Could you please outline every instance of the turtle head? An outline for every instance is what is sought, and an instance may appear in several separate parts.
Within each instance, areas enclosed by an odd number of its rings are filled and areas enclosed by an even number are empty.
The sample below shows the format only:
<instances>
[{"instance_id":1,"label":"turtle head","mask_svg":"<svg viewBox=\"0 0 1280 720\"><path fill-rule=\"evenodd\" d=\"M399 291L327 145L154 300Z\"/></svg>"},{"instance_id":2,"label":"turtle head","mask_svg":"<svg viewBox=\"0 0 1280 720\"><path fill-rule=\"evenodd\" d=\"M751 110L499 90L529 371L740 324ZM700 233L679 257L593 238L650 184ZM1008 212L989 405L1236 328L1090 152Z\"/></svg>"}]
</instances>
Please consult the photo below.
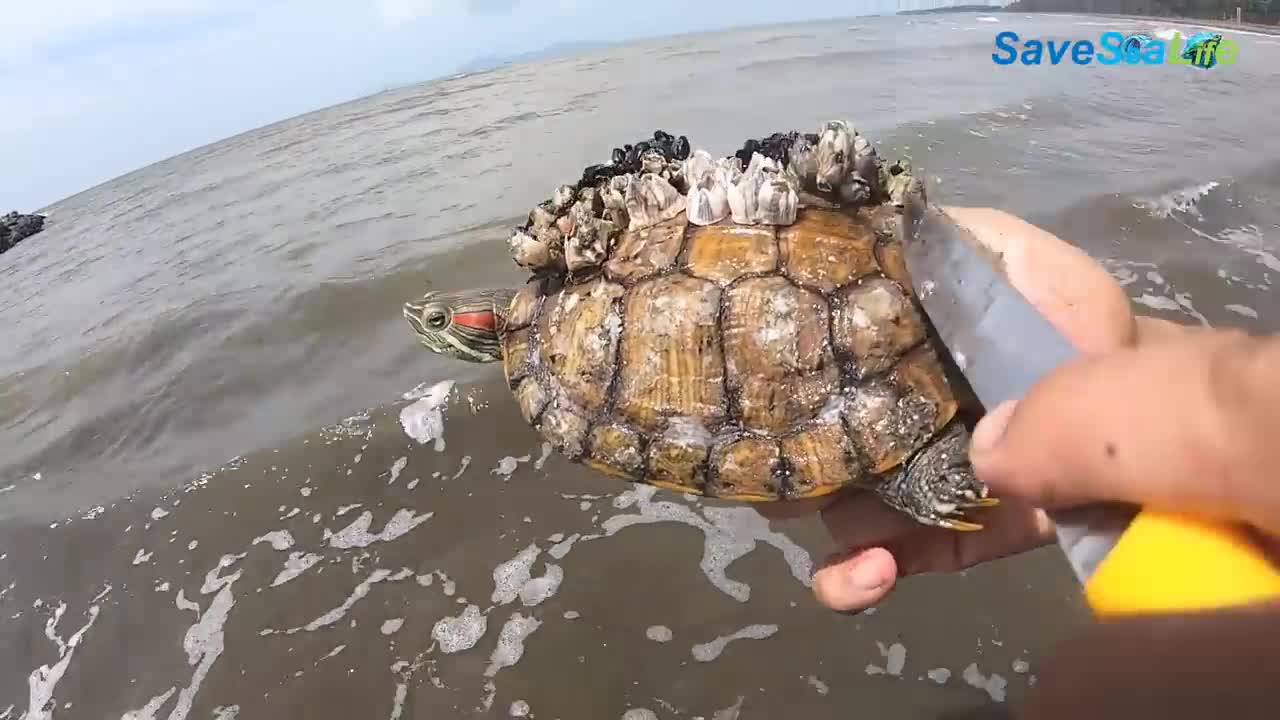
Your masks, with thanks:
<instances>
[{"instance_id":1,"label":"turtle head","mask_svg":"<svg viewBox=\"0 0 1280 720\"><path fill-rule=\"evenodd\" d=\"M509 305L516 291L508 289L486 289L456 292L429 291L416 300L404 303L403 315L422 344L431 351L457 359L478 363L497 362L502 360L500 337L505 328Z\"/></svg>"},{"instance_id":2,"label":"turtle head","mask_svg":"<svg viewBox=\"0 0 1280 720\"><path fill-rule=\"evenodd\" d=\"M816 185L821 192L829 192L841 186L852 172L855 153L854 143L855 131L844 121L833 121L826 124L819 136L815 153L816 169Z\"/></svg>"}]
</instances>

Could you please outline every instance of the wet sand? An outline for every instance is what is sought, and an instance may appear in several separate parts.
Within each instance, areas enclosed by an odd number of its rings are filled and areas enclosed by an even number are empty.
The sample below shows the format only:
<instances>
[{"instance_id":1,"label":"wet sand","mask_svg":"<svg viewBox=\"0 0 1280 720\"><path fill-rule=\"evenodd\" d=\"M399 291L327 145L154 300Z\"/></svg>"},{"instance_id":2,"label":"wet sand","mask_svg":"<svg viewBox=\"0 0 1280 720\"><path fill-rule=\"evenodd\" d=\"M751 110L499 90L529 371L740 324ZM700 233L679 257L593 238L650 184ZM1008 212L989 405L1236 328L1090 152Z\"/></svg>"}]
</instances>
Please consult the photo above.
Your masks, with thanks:
<instances>
[{"instance_id":1,"label":"wet sand","mask_svg":"<svg viewBox=\"0 0 1280 720\"><path fill-rule=\"evenodd\" d=\"M257 452L170 494L137 496L53 527L11 524L0 531L3 576L20 579L0 595L0 635L6 648L0 693L15 703L9 717L39 718L500 717L528 708L536 718L635 718L736 718L849 716L995 718L1034 681L1037 658L1082 616L1069 572L1052 549L952 576L922 577L906 582L882 608L855 617L829 613L814 603L808 585L812 564L829 550L824 532L809 518L772 527L752 510L601 478L544 451L537 436L523 425L502 386L492 378L479 384L453 384L444 405L424 412L444 387L309 436L292 450ZM421 434L419 421L439 412L443 436ZM45 716L31 702L47 697L57 709Z\"/></svg>"}]
</instances>

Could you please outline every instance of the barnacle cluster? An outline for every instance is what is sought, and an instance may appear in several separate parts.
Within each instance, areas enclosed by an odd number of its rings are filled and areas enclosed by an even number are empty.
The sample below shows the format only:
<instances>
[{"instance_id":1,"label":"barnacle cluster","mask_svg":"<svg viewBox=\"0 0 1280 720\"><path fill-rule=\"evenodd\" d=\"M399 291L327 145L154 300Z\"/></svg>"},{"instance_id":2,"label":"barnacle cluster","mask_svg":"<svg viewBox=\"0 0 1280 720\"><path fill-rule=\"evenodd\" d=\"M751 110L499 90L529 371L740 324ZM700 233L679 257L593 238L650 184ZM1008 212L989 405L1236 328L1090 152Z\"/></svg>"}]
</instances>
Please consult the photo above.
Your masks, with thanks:
<instances>
[{"instance_id":1,"label":"barnacle cluster","mask_svg":"<svg viewBox=\"0 0 1280 720\"><path fill-rule=\"evenodd\" d=\"M883 164L869 141L844 121L827 122L818 133L775 133L764 138L747 140L735 154L715 160L706 150L691 150L688 138L657 130L650 139L613 149L610 163L587 166L577 184L559 186L550 197L533 208L524 224L514 229L508 244L515 263L537 274L567 272L574 274L592 271L607 259L615 237L623 231L647 228L686 212L689 223L708 226L728 218L739 224L789 225L795 221L798 208L810 202L849 207L888 200L899 207L906 192L917 183L905 162Z\"/></svg>"}]
</instances>

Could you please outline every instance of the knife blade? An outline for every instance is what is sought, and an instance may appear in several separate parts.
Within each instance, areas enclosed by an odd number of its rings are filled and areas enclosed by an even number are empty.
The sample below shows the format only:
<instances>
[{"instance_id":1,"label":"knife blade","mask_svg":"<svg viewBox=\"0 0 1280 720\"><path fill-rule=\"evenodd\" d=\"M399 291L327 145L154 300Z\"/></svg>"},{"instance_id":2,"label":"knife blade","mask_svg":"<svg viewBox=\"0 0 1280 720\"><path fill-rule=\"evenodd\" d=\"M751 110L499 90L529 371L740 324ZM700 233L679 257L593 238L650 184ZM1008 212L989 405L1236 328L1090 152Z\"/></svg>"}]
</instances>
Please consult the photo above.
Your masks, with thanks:
<instances>
[{"instance_id":1,"label":"knife blade","mask_svg":"<svg viewBox=\"0 0 1280 720\"><path fill-rule=\"evenodd\" d=\"M1205 609L1280 598L1280 569L1246 529L1183 514L1153 512L1129 504L1107 503L1046 511L1055 524L1058 543L1085 592L1085 596L1095 614ZM908 275L928 319L981 404L988 410L1007 400L1020 398L1043 376L1080 354L1001 273L999 260L968 231L954 223L940 208L928 204L919 192L905 196L899 228Z\"/></svg>"}]
</instances>

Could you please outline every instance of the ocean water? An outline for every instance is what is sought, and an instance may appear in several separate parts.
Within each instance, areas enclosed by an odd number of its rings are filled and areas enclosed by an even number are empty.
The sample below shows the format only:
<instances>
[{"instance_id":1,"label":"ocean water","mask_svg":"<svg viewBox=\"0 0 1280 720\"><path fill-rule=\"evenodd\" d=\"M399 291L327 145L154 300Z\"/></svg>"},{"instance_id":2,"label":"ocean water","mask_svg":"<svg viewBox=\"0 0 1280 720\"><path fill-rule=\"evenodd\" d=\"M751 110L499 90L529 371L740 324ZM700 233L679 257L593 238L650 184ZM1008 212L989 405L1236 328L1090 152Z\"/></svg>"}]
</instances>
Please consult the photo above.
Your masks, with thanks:
<instances>
[{"instance_id":1,"label":"ocean water","mask_svg":"<svg viewBox=\"0 0 1280 720\"><path fill-rule=\"evenodd\" d=\"M495 366L467 365L427 354L408 333L399 305L427 289L513 284L521 278L505 251L506 232L537 202L617 146L665 128L718 155L774 130L814 130L827 119L848 118L889 157L909 156L940 202L1003 207L1055 232L1097 257L1126 288L1138 311L1192 323L1280 330L1280 154L1262 133L1280 112L1280 37L1240 35L1240 65L1216 68L997 67L989 60L995 31L1066 39L1116 29L1194 28L1079 17L960 14L847 20L668 38L423 83L282 121L141 169L51 206L46 231L0 258L0 633L0 718L419 717L670 718L845 717L852 707L882 718L995 717L1033 681L1037 658L1081 616L1069 574L1050 549L953 576L912 579L877 612L853 618L828 614L810 599L808 572L830 547L812 520L770 525L747 509L624 485L562 462L521 421ZM405 433L423 419L444 430L425 438Z\"/></svg>"}]
</instances>

